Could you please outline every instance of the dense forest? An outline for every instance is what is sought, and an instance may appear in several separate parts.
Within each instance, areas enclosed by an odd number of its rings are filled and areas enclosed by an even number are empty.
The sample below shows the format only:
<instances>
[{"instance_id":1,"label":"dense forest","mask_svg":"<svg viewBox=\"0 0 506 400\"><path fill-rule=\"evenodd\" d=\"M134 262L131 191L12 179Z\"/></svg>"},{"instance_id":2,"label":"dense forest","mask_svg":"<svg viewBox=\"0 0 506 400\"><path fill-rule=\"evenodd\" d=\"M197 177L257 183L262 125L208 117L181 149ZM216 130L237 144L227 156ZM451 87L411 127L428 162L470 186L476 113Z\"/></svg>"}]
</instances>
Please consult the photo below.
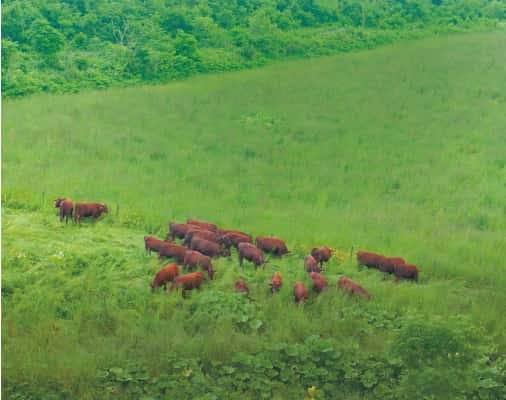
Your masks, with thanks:
<instances>
[{"instance_id":1,"label":"dense forest","mask_svg":"<svg viewBox=\"0 0 506 400\"><path fill-rule=\"evenodd\" d=\"M138 82L164 82L198 73L233 70L264 64L267 60L328 54L362 48L368 48L402 38L418 37L430 33L490 26L506 18L506 1L496 0L244 0L4 0L2 7L2 97L16 97L38 92L71 92L86 88L98 88Z\"/></svg>"}]
</instances>

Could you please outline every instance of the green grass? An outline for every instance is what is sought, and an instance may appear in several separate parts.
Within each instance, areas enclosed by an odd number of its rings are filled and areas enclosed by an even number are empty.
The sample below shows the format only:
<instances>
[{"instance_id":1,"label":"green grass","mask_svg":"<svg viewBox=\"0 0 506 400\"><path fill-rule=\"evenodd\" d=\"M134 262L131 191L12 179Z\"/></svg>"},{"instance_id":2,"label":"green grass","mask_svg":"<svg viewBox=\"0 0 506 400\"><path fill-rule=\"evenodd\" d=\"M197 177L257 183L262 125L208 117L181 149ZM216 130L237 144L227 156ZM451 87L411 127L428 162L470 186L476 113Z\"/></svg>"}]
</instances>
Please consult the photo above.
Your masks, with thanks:
<instances>
[{"instance_id":1,"label":"green grass","mask_svg":"<svg viewBox=\"0 0 506 400\"><path fill-rule=\"evenodd\" d=\"M53 384L79 398L96 398L99 389L94 384L97 370L125 365L133 360L156 374L169 356L229 362L236 351L254 354L267 343L301 343L308 335L319 334L340 349L358 349L365 354L381 355L389 352L397 329L370 325L372 314L403 325L410 315L452 322L455 316L464 315L499 356L506 352L505 288L506 210L506 33L500 32L448 36L333 57L283 63L256 70L196 78L171 85L57 96L38 96L3 103L3 237L2 316L3 384L12 389L24 383L30 387ZM296 255L270 264L265 271L239 270L235 257L217 262L217 279L186 302L179 295L150 294L148 284L161 263L143 254L142 238L146 231L164 235L168 221L191 217L209 219L227 228L238 228L255 234L274 234L285 239ZM327 271L331 288L302 308L292 305L291 287L296 279L305 279L301 259L316 244L328 244L348 253L352 247L403 256L421 268L419 285L382 280L378 272L358 269L352 259L333 260ZM254 306L241 330L229 319L209 316L199 301L208 293L229 305L234 279L241 274L251 283ZM112 214L96 225L60 227L50 200L60 195L109 203ZM335 287L337 276L344 273L360 282L374 294L374 301L366 304L341 295ZM267 281L275 269L281 269L286 285L279 297L271 298L266 291ZM302 398L304 386L282 386L280 398Z\"/></svg>"}]
</instances>

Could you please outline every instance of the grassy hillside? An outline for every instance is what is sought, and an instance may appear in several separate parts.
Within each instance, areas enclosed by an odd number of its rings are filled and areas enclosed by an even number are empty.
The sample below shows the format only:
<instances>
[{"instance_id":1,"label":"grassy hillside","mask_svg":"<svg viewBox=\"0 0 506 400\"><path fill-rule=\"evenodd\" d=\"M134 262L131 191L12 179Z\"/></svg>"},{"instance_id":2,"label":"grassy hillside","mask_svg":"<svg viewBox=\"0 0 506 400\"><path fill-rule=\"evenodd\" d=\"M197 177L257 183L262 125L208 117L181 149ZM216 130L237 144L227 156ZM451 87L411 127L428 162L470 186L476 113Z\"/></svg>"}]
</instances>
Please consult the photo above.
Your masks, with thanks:
<instances>
[{"instance_id":1,"label":"grassy hillside","mask_svg":"<svg viewBox=\"0 0 506 400\"><path fill-rule=\"evenodd\" d=\"M97 393L137 398L142 394L157 398L163 393L179 398L251 397L302 398L306 387L315 383L322 398L336 398L337 391L347 398L421 398L432 393L436 398L479 395L500 399L504 376L506 277L503 253L506 246L506 95L506 36L503 32L452 36L324 59L285 63L258 70L199 78L172 85L60 96L38 96L4 103L3 138L3 282L3 394L39 398L44 394L96 399ZM265 271L239 270L235 257L217 263L218 278L186 302L176 295L150 294L147 284L161 263L143 254L142 237L147 231L163 235L168 221L199 217L256 234L275 234L285 238L296 255L270 264ZM292 305L291 286L296 279L305 279L300 258L315 244L328 244L343 250L343 258L333 260L327 272L332 288L303 307ZM420 284L396 284L373 271L360 270L346 255L353 246L403 256L421 267ZM113 213L96 226L60 227L50 200L59 196L108 202ZM365 304L340 294L335 287L336 276L346 273L372 291L375 301ZM269 298L265 283L275 269L281 269L287 285L279 297ZM251 281L253 303L233 294L231 285L239 274ZM442 357L449 348L464 356ZM319 354L319 360L307 360L307 354ZM174 386L159 388L163 380ZM332 374L321 372L321 362Z\"/></svg>"}]
</instances>

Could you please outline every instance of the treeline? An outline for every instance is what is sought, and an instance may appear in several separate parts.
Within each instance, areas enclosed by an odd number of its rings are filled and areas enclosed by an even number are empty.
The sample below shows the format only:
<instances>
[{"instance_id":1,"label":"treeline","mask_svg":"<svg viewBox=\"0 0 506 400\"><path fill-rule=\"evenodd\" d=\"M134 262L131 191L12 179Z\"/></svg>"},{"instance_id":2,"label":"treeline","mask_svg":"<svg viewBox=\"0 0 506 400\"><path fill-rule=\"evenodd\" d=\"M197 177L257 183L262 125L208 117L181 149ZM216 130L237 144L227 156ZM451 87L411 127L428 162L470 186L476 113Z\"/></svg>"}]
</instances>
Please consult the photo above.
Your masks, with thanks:
<instances>
[{"instance_id":1,"label":"treeline","mask_svg":"<svg viewBox=\"0 0 506 400\"><path fill-rule=\"evenodd\" d=\"M195 73L240 69L263 64L266 60L327 54L359 48L368 48L400 38L425 35L428 31L462 29L493 24L506 18L506 2L501 0L232 0L4 0L2 7L2 97L16 97L38 92L64 92L138 82L162 82L186 77Z\"/></svg>"}]
</instances>

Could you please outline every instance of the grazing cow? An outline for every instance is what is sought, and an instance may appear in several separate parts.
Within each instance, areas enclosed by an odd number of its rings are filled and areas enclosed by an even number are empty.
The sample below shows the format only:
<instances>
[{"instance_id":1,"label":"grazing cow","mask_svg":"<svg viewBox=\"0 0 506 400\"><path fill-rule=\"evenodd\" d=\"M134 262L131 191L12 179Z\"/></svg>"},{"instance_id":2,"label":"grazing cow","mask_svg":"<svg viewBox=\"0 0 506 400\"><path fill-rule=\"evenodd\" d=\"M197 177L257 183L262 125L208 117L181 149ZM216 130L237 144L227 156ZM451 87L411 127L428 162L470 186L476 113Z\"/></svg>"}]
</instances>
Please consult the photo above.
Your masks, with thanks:
<instances>
[{"instance_id":1,"label":"grazing cow","mask_svg":"<svg viewBox=\"0 0 506 400\"><path fill-rule=\"evenodd\" d=\"M323 246L318 248L314 248L311 250L311 254L316 261L320 263L320 266L322 266L324 262L328 262L330 259L332 255L332 249L326 246Z\"/></svg>"},{"instance_id":2,"label":"grazing cow","mask_svg":"<svg viewBox=\"0 0 506 400\"><path fill-rule=\"evenodd\" d=\"M197 220L193 219L188 219L187 222L187 224L189 224L197 226L210 231L216 232L218 229L217 225L210 223L206 221Z\"/></svg>"},{"instance_id":3,"label":"grazing cow","mask_svg":"<svg viewBox=\"0 0 506 400\"><path fill-rule=\"evenodd\" d=\"M295 303L299 304L307 300L309 296L308 291L303 282L299 281L295 283L294 288L294 299Z\"/></svg>"},{"instance_id":4,"label":"grazing cow","mask_svg":"<svg viewBox=\"0 0 506 400\"><path fill-rule=\"evenodd\" d=\"M178 266L174 263L167 265L157 272L151 284L150 285L153 291L154 290L162 285L166 291L167 289L167 283L172 281L179 275Z\"/></svg>"},{"instance_id":5,"label":"grazing cow","mask_svg":"<svg viewBox=\"0 0 506 400\"><path fill-rule=\"evenodd\" d=\"M403 279L409 279L417 281L418 279L418 269L415 265L409 264L396 264L394 267L394 275L396 276L396 280Z\"/></svg>"},{"instance_id":6,"label":"grazing cow","mask_svg":"<svg viewBox=\"0 0 506 400\"><path fill-rule=\"evenodd\" d=\"M199 271L200 272L194 272L183 275L177 276L173 281L171 287L171 292L175 288L182 288L182 295L184 299L185 293L187 290L200 289L203 281L204 281L204 277L203 273Z\"/></svg>"},{"instance_id":7,"label":"grazing cow","mask_svg":"<svg viewBox=\"0 0 506 400\"><path fill-rule=\"evenodd\" d=\"M289 252L283 240L275 237L263 237L259 236L255 238L255 243L258 248L267 253L272 253L279 256L286 254Z\"/></svg>"},{"instance_id":8,"label":"grazing cow","mask_svg":"<svg viewBox=\"0 0 506 400\"><path fill-rule=\"evenodd\" d=\"M236 291L242 293L246 293L248 296L249 292L249 289L246 283L243 279L237 279L234 286Z\"/></svg>"},{"instance_id":9,"label":"grazing cow","mask_svg":"<svg viewBox=\"0 0 506 400\"><path fill-rule=\"evenodd\" d=\"M309 255L304 258L304 265L305 269L308 273L315 272L319 273L321 272L321 268L319 267L318 263L313 256Z\"/></svg>"},{"instance_id":10,"label":"grazing cow","mask_svg":"<svg viewBox=\"0 0 506 400\"><path fill-rule=\"evenodd\" d=\"M311 272L310 275L311 278L313 283L313 289L316 293L320 293L327 285L327 280L324 276L319 273L315 272Z\"/></svg>"},{"instance_id":11,"label":"grazing cow","mask_svg":"<svg viewBox=\"0 0 506 400\"><path fill-rule=\"evenodd\" d=\"M211 257L226 256L230 256L230 249L223 248L217 243L197 237L193 237L190 243L190 247L192 250L196 250L207 256Z\"/></svg>"},{"instance_id":12,"label":"grazing cow","mask_svg":"<svg viewBox=\"0 0 506 400\"><path fill-rule=\"evenodd\" d=\"M158 252L160 248L161 247L165 244L174 244L175 246L175 243L166 240L162 240L150 235L146 235L148 236L144 236L145 249L148 254L150 254L152 250L153 251Z\"/></svg>"},{"instance_id":13,"label":"grazing cow","mask_svg":"<svg viewBox=\"0 0 506 400\"><path fill-rule=\"evenodd\" d=\"M73 215L74 207L72 200L69 198L59 198L55 200L55 208L59 208L59 212L60 220L62 223L65 218L65 223L68 224L68 218L73 219Z\"/></svg>"},{"instance_id":14,"label":"grazing cow","mask_svg":"<svg viewBox=\"0 0 506 400\"><path fill-rule=\"evenodd\" d=\"M82 217L92 217L94 223L103 213L108 213L107 205L99 203L76 203L74 213L75 222L79 224Z\"/></svg>"},{"instance_id":15,"label":"grazing cow","mask_svg":"<svg viewBox=\"0 0 506 400\"><path fill-rule=\"evenodd\" d=\"M192 229L188 231L184 238L183 243L183 244L188 246L191 242L191 241L194 237L198 237L207 240L220 244L221 244L221 235L211 231L204 230L200 228L196 229Z\"/></svg>"},{"instance_id":16,"label":"grazing cow","mask_svg":"<svg viewBox=\"0 0 506 400\"><path fill-rule=\"evenodd\" d=\"M272 293L278 292L280 289L282 285L282 277L280 273L279 272L275 272L272 277L271 280L270 284Z\"/></svg>"},{"instance_id":17,"label":"grazing cow","mask_svg":"<svg viewBox=\"0 0 506 400\"><path fill-rule=\"evenodd\" d=\"M158 254L159 252L159 258L161 259L165 257L175 258L179 264L184 262L185 253L189 250L185 247L177 244L168 243L164 243L159 249Z\"/></svg>"},{"instance_id":18,"label":"grazing cow","mask_svg":"<svg viewBox=\"0 0 506 400\"><path fill-rule=\"evenodd\" d=\"M214 270L211 261L209 257L204 255L197 251L188 250L185 254L183 264L185 267L189 267L190 270L194 268L199 266L203 268L207 272L209 279L213 279L214 274Z\"/></svg>"},{"instance_id":19,"label":"grazing cow","mask_svg":"<svg viewBox=\"0 0 506 400\"><path fill-rule=\"evenodd\" d=\"M393 273L395 265L402 265L406 263L404 259L400 257L384 257L379 260L379 264L378 266L380 271L386 273Z\"/></svg>"},{"instance_id":20,"label":"grazing cow","mask_svg":"<svg viewBox=\"0 0 506 400\"><path fill-rule=\"evenodd\" d=\"M225 235L231 233L238 234L249 237L251 240L251 236L248 234L244 232L238 230L224 229L219 229L218 232L219 233L223 235Z\"/></svg>"},{"instance_id":21,"label":"grazing cow","mask_svg":"<svg viewBox=\"0 0 506 400\"><path fill-rule=\"evenodd\" d=\"M221 237L221 241L226 248L230 248L232 245L237 248L239 244L244 242L247 243L252 243L252 238L248 235L242 233L236 232L230 232L223 234Z\"/></svg>"},{"instance_id":22,"label":"grazing cow","mask_svg":"<svg viewBox=\"0 0 506 400\"><path fill-rule=\"evenodd\" d=\"M362 251L358 251L356 255L357 255L357 260L359 264L367 266L369 268L374 268L378 269L384 257L380 254L369 252Z\"/></svg>"},{"instance_id":23,"label":"grazing cow","mask_svg":"<svg viewBox=\"0 0 506 400\"><path fill-rule=\"evenodd\" d=\"M169 225L168 233L167 238L173 240L177 237L179 239L184 239L185 235L187 234L189 230L198 228L197 226L189 224L171 222Z\"/></svg>"},{"instance_id":24,"label":"grazing cow","mask_svg":"<svg viewBox=\"0 0 506 400\"><path fill-rule=\"evenodd\" d=\"M243 258L253 263L255 266L257 268L266 262L264 260L263 252L252 244L243 242L238 244L238 251L239 263L241 267L243 264Z\"/></svg>"},{"instance_id":25,"label":"grazing cow","mask_svg":"<svg viewBox=\"0 0 506 400\"><path fill-rule=\"evenodd\" d=\"M338 279L337 285L342 289L350 293L365 299L370 299L372 298L371 294L358 284L353 281L350 279L344 276L343 276Z\"/></svg>"}]
</instances>

